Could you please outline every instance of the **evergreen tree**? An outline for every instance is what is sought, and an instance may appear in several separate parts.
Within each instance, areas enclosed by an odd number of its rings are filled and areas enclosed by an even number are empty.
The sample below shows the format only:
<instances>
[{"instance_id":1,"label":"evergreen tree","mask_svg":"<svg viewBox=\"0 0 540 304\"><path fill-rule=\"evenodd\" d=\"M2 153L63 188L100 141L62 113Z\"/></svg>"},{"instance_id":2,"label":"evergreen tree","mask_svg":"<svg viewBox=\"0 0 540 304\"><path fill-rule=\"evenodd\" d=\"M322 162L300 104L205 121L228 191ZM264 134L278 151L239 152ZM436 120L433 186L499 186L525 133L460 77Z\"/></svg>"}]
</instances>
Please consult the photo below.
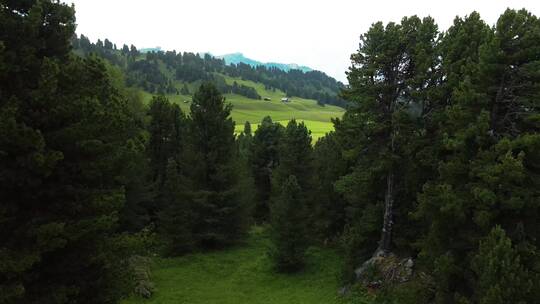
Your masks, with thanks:
<instances>
[{"instance_id":1,"label":"evergreen tree","mask_svg":"<svg viewBox=\"0 0 540 304\"><path fill-rule=\"evenodd\" d=\"M251 170L254 180L256 206L254 212L255 221L264 221L268 219L269 211L269 202L272 191L271 180L272 173L279 163L279 144L283 135L284 128L278 123L274 123L268 115L261 122L254 134L251 147L250 156L250 162Z\"/></svg>"},{"instance_id":2,"label":"evergreen tree","mask_svg":"<svg viewBox=\"0 0 540 304\"><path fill-rule=\"evenodd\" d=\"M153 98L150 104L149 114L151 118L149 128L150 137L148 151L151 162L153 175L153 179L161 184L165 182L165 174L168 161L172 158L178 161L181 153L183 141L182 134L186 127L185 116L179 106L175 104L171 104L166 97L161 95Z\"/></svg>"},{"instance_id":3,"label":"evergreen tree","mask_svg":"<svg viewBox=\"0 0 540 304\"><path fill-rule=\"evenodd\" d=\"M279 145L279 165L272 174L272 191L270 215L273 244L273 248L270 253L276 267L280 271L296 271L303 267L304 260L304 253L311 238L308 235L306 227L313 224L313 217L305 211L312 208L314 187L311 136L303 122L299 124L293 119L288 124Z\"/></svg>"},{"instance_id":4,"label":"evergreen tree","mask_svg":"<svg viewBox=\"0 0 540 304\"><path fill-rule=\"evenodd\" d=\"M120 275L125 267L123 256L119 255L115 232L118 214L124 202L124 188L120 181L124 171L124 147L131 137L131 119L126 98L119 93L102 61L94 58L82 59L70 55L70 41L75 32L74 8L55 1L4 1L0 7L0 53L0 177L0 260L0 303L116 303L123 294L123 279Z\"/></svg>"},{"instance_id":5,"label":"evergreen tree","mask_svg":"<svg viewBox=\"0 0 540 304\"><path fill-rule=\"evenodd\" d=\"M213 247L227 245L237 240L244 235L246 228L248 207L240 191L240 182L234 136L234 123L230 117L231 107L215 87L210 82L201 85L198 91L194 94L189 122L189 142L187 154L186 173L190 187L189 198L194 206L197 218L194 232L196 240L204 247Z\"/></svg>"},{"instance_id":6,"label":"evergreen tree","mask_svg":"<svg viewBox=\"0 0 540 304\"><path fill-rule=\"evenodd\" d=\"M536 298L532 297L531 293L533 286L531 278L533 277L526 268L522 265L518 251L512 244L512 241L507 237L505 231L499 226L495 226L491 231L487 238L481 242L479 248L472 261L472 268L479 281L475 285L475 302L481 304L528 303L534 302Z\"/></svg>"},{"instance_id":7,"label":"evergreen tree","mask_svg":"<svg viewBox=\"0 0 540 304\"><path fill-rule=\"evenodd\" d=\"M251 125L249 121L246 121L244 125L244 129L242 133L238 136L237 140L238 146L238 152L240 157L246 164L247 165L250 158L251 147L253 140L253 136L251 130Z\"/></svg>"},{"instance_id":8,"label":"evergreen tree","mask_svg":"<svg viewBox=\"0 0 540 304\"><path fill-rule=\"evenodd\" d=\"M538 74L528 69L538 61L538 39L530 37L531 33L538 33L538 20L527 12L508 10L501 16L494 31L485 36L483 45L479 47L477 58L470 60L462 70L468 72L452 91L451 99L452 105L444 109L441 131L442 147L441 160L438 165L439 177L427 183L419 197L419 204L414 216L426 223L429 228L419 242L421 256L436 275L436 298L441 303L453 303L458 297L473 298L473 293L468 286L474 286L474 280L465 274L471 269L470 252L496 225L500 225L516 244L525 267L531 269L539 267L535 259L537 243L538 194L530 189L537 189L538 171L533 164L538 158L538 126L530 122L538 116L538 105L530 99L540 93ZM473 16L464 22L456 23L454 32L475 30L485 34L485 25L473 27L467 24L482 24ZM460 36L451 36L447 39L459 39ZM540 283L536 280L535 287Z\"/></svg>"},{"instance_id":9,"label":"evergreen tree","mask_svg":"<svg viewBox=\"0 0 540 304\"><path fill-rule=\"evenodd\" d=\"M334 183L342 176L346 174L347 164L341 154L341 150L335 133L331 132L318 140L314 148L314 164L315 186L314 204L315 222L314 229L320 239L325 241L335 239L340 236L343 231L345 224L345 209L344 198L335 190Z\"/></svg>"},{"instance_id":10,"label":"evergreen tree","mask_svg":"<svg viewBox=\"0 0 540 304\"><path fill-rule=\"evenodd\" d=\"M269 255L273 261L275 267L278 271L285 272L291 272L299 270L304 266L305 252L307 248L306 210L305 201L303 194L295 176L291 175L282 183L279 196L272 202L271 209L271 233L272 246L270 248Z\"/></svg>"},{"instance_id":11,"label":"evergreen tree","mask_svg":"<svg viewBox=\"0 0 540 304\"><path fill-rule=\"evenodd\" d=\"M312 193L314 189L313 151L310 132L303 122L298 123L293 118L287 125L284 131L283 136L279 144L279 165L272 174L272 182L278 194L284 181L291 175L295 175L298 183L303 192L305 201L311 203Z\"/></svg>"},{"instance_id":12,"label":"evergreen tree","mask_svg":"<svg viewBox=\"0 0 540 304\"><path fill-rule=\"evenodd\" d=\"M193 249L194 241L192 231L194 215L189 201L186 196L187 188L183 183L180 173L180 169L176 161L171 158L168 162L166 173L166 180L163 191L164 208L160 213L160 218L159 227L165 240L166 246L166 253L173 256L188 252Z\"/></svg>"},{"instance_id":13,"label":"evergreen tree","mask_svg":"<svg viewBox=\"0 0 540 304\"><path fill-rule=\"evenodd\" d=\"M353 136L345 145L347 158L356 162L353 172L343 177L336 186L351 204L351 225L360 225L364 227L350 227L351 231L364 231L363 244L352 242L363 247L364 251L375 243L376 233L375 228L381 230L376 253L386 254L393 248L393 225L396 221L396 209L411 209L413 201L407 193L405 173L408 169L404 160L408 157L408 144L416 129L415 108L423 108L429 105L429 89L434 83L436 61L435 44L437 36L437 27L431 18L420 19L414 16L402 20L400 24L390 23L385 26L380 22L373 25L366 34L362 35L359 52L352 55L352 64L348 76L350 86L344 93L344 97L353 104L342 122L336 121L336 129L342 138ZM378 226L377 221L359 221L365 217L372 217L378 210L382 211L382 227L366 226L367 222ZM350 251L363 251L360 247ZM356 253L355 259L362 258ZM402 212L406 217L407 211Z\"/></svg>"}]
</instances>

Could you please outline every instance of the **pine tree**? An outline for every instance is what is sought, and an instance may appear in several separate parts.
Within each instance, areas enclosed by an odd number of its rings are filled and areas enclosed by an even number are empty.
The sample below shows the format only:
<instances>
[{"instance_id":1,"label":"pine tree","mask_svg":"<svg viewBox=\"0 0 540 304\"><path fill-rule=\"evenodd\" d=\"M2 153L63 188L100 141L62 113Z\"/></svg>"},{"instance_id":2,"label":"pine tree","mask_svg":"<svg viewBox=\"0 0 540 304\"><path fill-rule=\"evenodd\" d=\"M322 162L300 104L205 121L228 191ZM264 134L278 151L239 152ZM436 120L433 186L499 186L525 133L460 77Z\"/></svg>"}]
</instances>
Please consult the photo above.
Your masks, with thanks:
<instances>
[{"instance_id":1,"label":"pine tree","mask_svg":"<svg viewBox=\"0 0 540 304\"><path fill-rule=\"evenodd\" d=\"M117 216L125 200L122 183L124 148L131 135L131 121L126 99L118 93L104 63L96 58L82 59L70 55L70 41L75 32L74 11L70 6L50 1L4 2L0 9L0 32L3 48L0 67L7 73L1 73L0 90L1 97L0 108L0 236L2 240L0 247L2 263L0 267L0 303L109 303L118 300L124 291L120 285L124 280L118 276L124 267L122 256L118 255L115 232Z\"/></svg>"},{"instance_id":2,"label":"pine tree","mask_svg":"<svg viewBox=\"0 0 540 304\"><path fill-rule=\"evenodd\" d=\"M472 268L477 278L477 282L475 286L475 302L482 304L527 303L531 303L536 300L531 293L533 287L532 280L532 276L522 263L517 249L512 245L512 241L508 238L505 232L500 226L496 226L491 231L487 238L481 242L479 248L472 261Z\"/></svg>"},{"instance_id":3,"label":"pine tree","mask_svg":"<svg viewBox=\"0 0 540 304\"><path fill-rule=\"evenodd\" d=\"M527 12L507 10L501 17L493 31L487 32L487 27L475 14L463 21L457 20L448 37L448 44L461 49L465 38L482 37L483 45L479 46L475 40L469 44L479 49L463 53L471 59L448 56L445 70L463 73L460 79L454 75L456 81L449 83L450 103L441 113L441 152L438 167L439 177L425 184L418 198L419 204L414 216L426 223L426 234L419 240L420 256L434 270L437 300L442 303L456 302L457 297L474 298L470 288L475 283L467 273L471 269L470 252L498 224L506 231L519 250L524 267L531 269L537 267L535 259L537 244L538 195L534 190L538 187L538 169L532 165L538 158L538 125L531 123L538 115L538 108L532 100L540 91L538 74L528 69L538 63L538 33L539 21ZM455 55L458 51L450 48L445 51ZM532 284L539 285L536 279Z\"/></svg>"},{"instance_id":4,"label":"pine tree","mask_svg":"<svg viewBox=\"0 0 540 304\"><path fill-rule=\"evenodd\" d=\"M238 136L237 140L238 146L238 152L241 159L245 161L246 165L249 165L247 164L250 158L251 147L253 140L253 136L251 130L251 125L249 121L246 121L244 125L244 129L242 133Z\"/></svg>"},{"instance_id":5,"label":"pine tree","mask_svg":"<svg viewBox=\"0 0 540 304\"><path fill-rule=\"evenodd\" d=\"M189 136L186 159L186 175L190 186L189 197L196 213L196 224L194 228L194 234L197 241L204 247L213 247L227 245L237 240L244 235L246 230L247 214L248 207L240 192L240 179L238 175L238 157L236 153L234 134L234 123L230 117L231 107L215 87L210 82L201 85L198 91L194 94L189 122Z\"/></svg>"},{"instance_id":6,"label":"pine tree","mask_svg":"<svg viewBox=\"0 0 540 304\"><path fill-rule=\"evenodd\" d=\"M307 248L306 210L305 201L303 194L295 176L291 175L282 183L279 196L272 202L271 209L270 224L272 245L270 249L269 254L277 270L283 272L290 272L297 271L303 267L305 262L305 252Z\"/></svg>"},{"instance_id":7,"label":"pine tree","mask_svg":"<svg viewBox=\"0 0 540 304\"><path fill-rule=\"evenodd\" d=\"M339 190L352 205L351 224L358 223L365 210L370 212L382 208L383 222L376 253L387 254L393 246L393 225L396 221L395 215L396 209L401 209L403 214L407 213L406 209L411 207L413 201L407 193L405 172L409 170L406 166L410 139L415 133L417 115L414 109L420 107L420 116L429 105L429 89L434 83L436 61L435 44L437 36L437 28L432 19L413 17L402 19L400 24L390 23L385 26L380 22L373 25L367 33L361 37L361 42L359 52L352 55L352 64L348 76L350 86L343 94L353 105L342 121L337 121L336 128L341 138L353 137L353 139L344 139L347 158L356 163L354 171L340 180L336 186ZM362 247L366 248L373 247L375 235L374 227L365 226L361 229L354 227L354 231L363 230L368 234L362 237L366 243Z\"/></svg>"},{"instance_id":8,"label":"pine tree","mask_svg":"<svg viewBox=\"0 0 540 304\"><path fill-rule=\"evenodd\" d=\"M254 180L255 190L255 199L256 203L254 213L255 220L261 222L268 220L270 199L272 191L271 180L272 173L279 163L279 144L283 135L284 128L279 124L273 122L271 118L268 116L262 120L254 134L251 147L249 163Z\"/></svg>"},{"instance_id":9,"label":"pine tree","mask_svg":"<svg viewBox=\"0 0 540 304\"><path fill-rule=\"evenodd\" d=\"M318 237L322 240L334 240L342 234L345 224L345 206L343 197L335 190L334 183L342 176L346 174L347 164L344 160L341 154L341 149L335 133L331 132L318 140L314 148L314 171L315 179L314 212L316 221L314 227Z\"/></svg>"},{"instance_id":10,"label":"pine tree","mask_svg":"<svg viewBox=\"0 0 540 304\"><path fill-rule=\"evenodd\" d=\"M284 182L288 179L290 175L294 175L304 194L304 198L307 202L311 202L312 194L311 192L314 187L313 154L313 149L311 143L312 138L309 131L303 122L298 123L293 118L287 125L284 131L283 136L279 144L279 164L272 175L273 188L277 190L275 194L279 194L279 190Z\"/></svg>"},{"instance_id":11,"label":"pine tree","mask_svg":"<svg viewBox=\"0 0 540 304\"><path fill-rule=\"evenodd\" d=\"M193 216L194 216L190 202L186 196L186 187L183 183L178 165L174 159L170 158L167 165L166 176L166 180L163 191L164 208L159 215L159 227L165 240L166 246L166 253L169 255L178 255L192 250L194 246L194 242L192 230L193 224Z\"/></svg>"}]
</instances>

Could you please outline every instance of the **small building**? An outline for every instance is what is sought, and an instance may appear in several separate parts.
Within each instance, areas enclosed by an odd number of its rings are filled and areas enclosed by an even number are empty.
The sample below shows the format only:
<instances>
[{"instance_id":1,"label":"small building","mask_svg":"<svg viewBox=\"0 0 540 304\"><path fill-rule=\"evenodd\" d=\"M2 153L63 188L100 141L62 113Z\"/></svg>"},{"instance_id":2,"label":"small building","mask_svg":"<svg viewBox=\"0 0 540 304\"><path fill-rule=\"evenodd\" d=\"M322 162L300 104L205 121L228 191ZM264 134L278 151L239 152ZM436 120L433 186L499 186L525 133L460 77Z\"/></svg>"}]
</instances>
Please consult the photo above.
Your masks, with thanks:
<instances>
[{"instance_id":1,"label":"small building","mask_svg":"<svg viewBox=\"0 0 540 304\"><path fill-rule=\"evenodd\" d=\"M287 97L283 97L285 98L281 98L281 102L290 102L290 99Z\"/></svg>"}]
</instances>

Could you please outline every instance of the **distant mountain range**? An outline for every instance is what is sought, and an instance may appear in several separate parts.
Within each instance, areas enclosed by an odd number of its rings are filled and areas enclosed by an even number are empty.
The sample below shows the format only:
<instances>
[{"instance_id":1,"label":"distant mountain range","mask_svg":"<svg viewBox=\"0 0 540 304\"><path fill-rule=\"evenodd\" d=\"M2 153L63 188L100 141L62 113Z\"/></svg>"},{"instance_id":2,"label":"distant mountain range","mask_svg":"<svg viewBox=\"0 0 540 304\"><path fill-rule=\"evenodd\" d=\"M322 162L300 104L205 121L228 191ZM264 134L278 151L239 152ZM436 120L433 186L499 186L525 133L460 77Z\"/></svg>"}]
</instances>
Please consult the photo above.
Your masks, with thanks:
<instances>
[{"instance_id":1,"label":"distant mountain range","mask_svg":"<svg viewBox=\"0 0 540 304\"><path fill-rule=\"evenodd\" d=\"M287 72L291 70L300 70L304 72L309 72L314 70L305 66L301 66L297 64L287 64L271 62L266 62L266 63L251 59L246 57L241 53L237 52L239 53L235 53L218 56L214 56L224 60L227 65L236 64L241 63L248 64L254 67L259 66L264 66L268 68L277 68Z\"/></svg>"}]
</instances>

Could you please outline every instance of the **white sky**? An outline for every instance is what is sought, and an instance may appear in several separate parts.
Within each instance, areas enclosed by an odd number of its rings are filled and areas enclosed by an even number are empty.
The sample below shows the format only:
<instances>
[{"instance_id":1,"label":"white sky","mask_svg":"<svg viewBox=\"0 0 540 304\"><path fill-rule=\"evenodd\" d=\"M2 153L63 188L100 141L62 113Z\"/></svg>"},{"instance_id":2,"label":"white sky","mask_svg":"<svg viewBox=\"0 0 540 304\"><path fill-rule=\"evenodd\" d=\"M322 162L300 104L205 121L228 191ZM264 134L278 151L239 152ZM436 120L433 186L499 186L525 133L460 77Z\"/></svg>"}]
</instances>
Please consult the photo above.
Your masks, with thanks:
<instances>
[{"instance_id":1,"label":"white sky","mask_svg":"<svg viewBox=\"0 0 540 304\"><path fill-rule=\"evenodd\" d=\"M405 15L433 16L441 29L446 29L457 15L464 16L474 10L478 11L486 22L492 25L506 8L525 8L540 17L540 0L402 0L337 0L329 1L307 0L120 0L64 0L69 3L75 3L78 28L77 33L87 35L92 41L107 38L120 47L123 43L135 45L139 48L159 46L166 50L198 52L209 52L216 55L239 52L252 59L285 63L295 63L323 71L344 82L350 54L357 50L360 36L375 21L398 21Z\"/></svg>"}]
</instances>

